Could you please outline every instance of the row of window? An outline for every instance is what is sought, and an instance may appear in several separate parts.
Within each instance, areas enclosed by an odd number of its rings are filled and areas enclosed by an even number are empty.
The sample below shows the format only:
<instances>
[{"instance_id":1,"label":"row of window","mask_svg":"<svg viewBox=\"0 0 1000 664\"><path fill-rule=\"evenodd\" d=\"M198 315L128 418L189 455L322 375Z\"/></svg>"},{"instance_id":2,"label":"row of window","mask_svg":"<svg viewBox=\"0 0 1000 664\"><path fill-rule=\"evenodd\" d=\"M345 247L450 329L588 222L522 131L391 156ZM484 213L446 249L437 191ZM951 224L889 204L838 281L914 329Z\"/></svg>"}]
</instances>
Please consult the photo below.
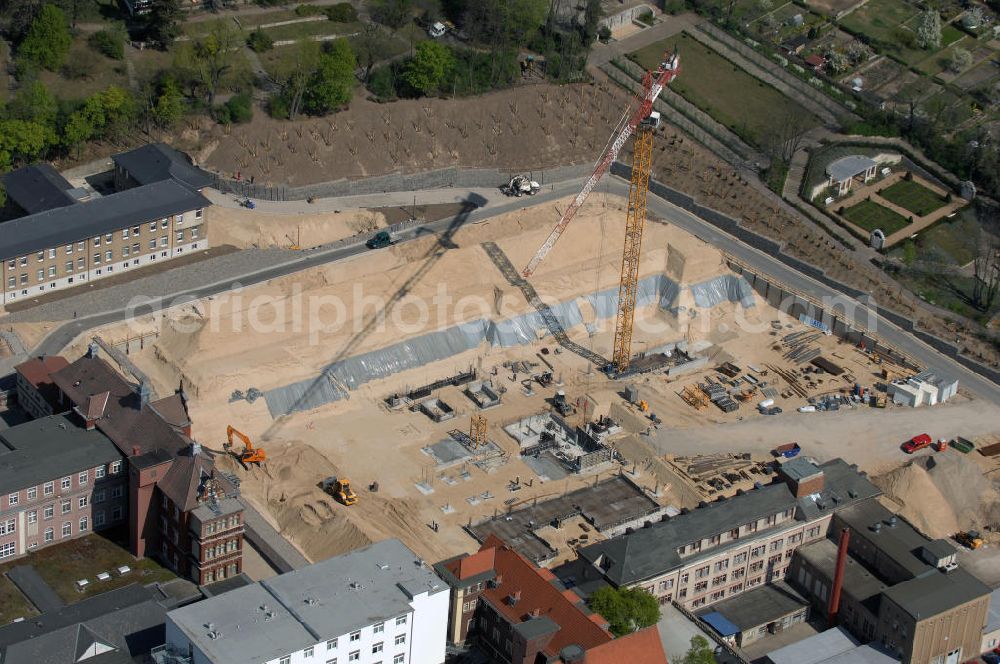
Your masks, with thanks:
<instances>
[{"instance_id":1,"label":"row of window","mask_svg":"<svg viewBox=\"0 0 1000 664\"><path fill-rule=\"evenodd\" d=\"M95 490L93 500L94 504L99 504L105 502L106 498L106 493L104 489ZM54 504L50 504L43 507L43 520L51 520L54 515ZM26 519L28 524L32 524L37 523L38 517L37 510L30 510L26 512ZM60 504L61 514L69 514L72 510L72 502L69 500L63 500ZM111 488L111 499L118 499L123 496L124 490L122 486L117 486ZM89 502L89 496L81 496L77 498L78 509L87 509Z\"/></svg>"},{"instance_id":2,"label":"row of window","mask_svg":"<svg viewBox=\"0 0 1000 664\"><path fill-rule=\"evenodd\" d=\"M224 580L227 576L227 572L230 577L235 576L239 573L237 564L233 563L216 569L207 571L204 576L204 583L209 584L214 582Z\"/></svg>"},{"instance_id":3,"label":"row of window","mask_svg":"<svg viewBox=\"0 0 1000 664\"><path fill-rule=\"evenodd\" d=\"M205 559L208 560L235 552L239 548L237 540L233 539L213 547L207 547L205 550Z\"/></svg>"},{"instance_id":4,"label":"row of window","mask_svg":"<svg viewBox=\"0 0 1000 664\"><path fill-rule=\"evenodd\" d=\"M384 642L377 642L371 646L371 652L374 656L384 651ZM394 636L394 645L398 646L406 644L406 633ZM360 650L356 650L349 653L346 661L353 662L360 660ZM315 656L315 647L311 646L304 649L303 654L303 658L311 658ZM326 646L326 650L332 650L336 648L339 640L335 638L327 641ZM350 634L350 642L360 641L361 634L360 630ZM289 664L291 659L291 654L280 657L279 664ZM395 655L394 662L403 662L405 657L403 654ZM405 624L406 620L406 616L402 616L397 619L397 625ZM381 627L378 632L384 631L384 623L378 623L375 627ZM336 663L336 658L326 660L327 664L331 662Z\"/></svg>"},{"instance_id":5,"label":"row of window","mask_svg":"<svg viewBox=\"0 0 1000 664\"><path fill-rule=\"evenodd\" d=\"M94 478L99 479L105 478L108 474L115 475L120 474L122 467L122 462L118 460L108 465L102 465L94 468ZM60 479L60 490L65 491L73 489L73 476L67 476ZM77 478L77 487L83 487L89 484L89 470L78 473ZM55 492L55 480L42 484L43 496L52 496ZM29 502L38 498L38 486L30 486L25 491L26 498ZM18 506L20 499L20 492L13 492L8 495L8 507ZM122 487L112 487L112 498L121 497ZM95 503L98 493L103 497L103 489L100 492L95 492Z\"/></svg>"},{"instance_id":6,"label":"row of window","mask_svg":"<svg viewBox=\"0 0 1000 664\"><path fill-rule=\"evenodd\" d=\"M758 522L754 521L730 530L725 541L729 541L739 539L741 533L746 534L756 533L758 529ZM766 517L766 522L768 527L776 525L779 520L785 520L789 518L793 515L793 509L787 509L780 513L773 514ZM702 539L697 541L677 548L678 555L690 554L702 551ZM723 534L719 533L710 537L708 546L711 547L717 546L723 542Z\"/></svg>"},{"instance_id":7,"label":"row of window","mask_svg":"<svg viewBox=\"0 0 1000 664\"><path fill-rule=\"evenodd\" d=\"M16 544L12 542L0 544L0 559L2 559L16 555ZM61 527L61 538L73 537L73 521L64 521ZM90 526L89 517L83 516L78 519L78 534L89 532ZM43 542L47 544L53 542L55 538L55 530L52 526L43 531ZM105 522L105 516L103 511L94 513L94 527L102 527ZM112 518L119 521L122 517L121 508L115 508L112 513ZM28 548L33 549L38 547L38 542L32 542ZM14 532L12 522L8 522L5 526L9 525L11 529L9 532Z\"/></svg>"},{"instance_id":8,"label":"row of window","mask_svg":"<svg viewBox=\"0 0 1000 664\"><path fill-rule=\"evenodd\" d=\"M222 532L226 530L234 528L239 525L239 515L233 515L227 518L224 518L218 521L206 523L204 528L206 535L212 535L217 531ZM166 504L166 498L164 495L164 501Z\"/></svg>"},{"instance_id":9,"label":"row of window","mask_svg":"<svg viewBox=\"0 0 1000 664\"><path fill-rule=\"evenodd\" d=\"M44 262L47 253L49 259L55 259L57 255L57 248L51 248L37 252L37 262ZM19 265L23 267L28 264L28 256L23 256L18 259L8 259L8 270L14 270ZM166 230L169 226L169 218L162 218L159 223L155 221L149 222L149 232L156 232L158 227ZM131 227L131 237L139 237L141 230L141 224ZM103 237L104 244L111 244L114 239L114 233L106 233ZM74 243L65 245L65 254L71 256L74 252ZM126 228L121 230L122 241L130 238L130 229ZM98 247L102 245L102 236L97 236L92 239L93 246ZM76 245L76 251L85 251L86 241L78 241ZM194 215L195 219L200 219L204 216L201 208L195 210ZM176 226L183 223L183 215L179 214L174 217Z\"/></svg>"},{"instance_id":10,"label":"row of window","mask_svg":"<svg viewBox=\"0 0 1000 664\"><path fill-rule=\"evenodd\" d=\"M392 663L394 664L404 664L405 660L405 654L401 653L394 655ZM360 658L360 651L353 651L348 656L348 662L358 661ZM325 664L338 664L338 659L335 657L326 660ZM382 662L377 662L374 664L382 664ZM287 660L283 659L280 661L284 662ZM290 661L289 657L288 661Z\"/></svg>"}]
</instances>

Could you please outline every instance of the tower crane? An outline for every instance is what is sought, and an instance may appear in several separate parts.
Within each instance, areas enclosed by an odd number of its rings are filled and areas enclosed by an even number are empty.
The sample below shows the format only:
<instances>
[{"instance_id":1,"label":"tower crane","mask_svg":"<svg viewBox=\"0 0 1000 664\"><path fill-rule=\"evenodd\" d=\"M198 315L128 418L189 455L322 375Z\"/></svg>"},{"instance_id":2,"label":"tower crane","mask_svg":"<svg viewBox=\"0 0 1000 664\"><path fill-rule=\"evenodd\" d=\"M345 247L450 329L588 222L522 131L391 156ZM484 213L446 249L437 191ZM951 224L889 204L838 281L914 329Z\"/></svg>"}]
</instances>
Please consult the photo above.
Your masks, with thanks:
<instances>
[{"instance_id":1,"label":"tower crane","mask_svg":"<svg viewBox=\"0 0 1000 664\"><path fill-rule=\"evenodd\" d=\"M522 275L526 278L530 277L561 236L572 219L617 156L621 149L639 126L652 112L653 105L663 88L677 76L680 70L679 55L675 52L665 53L664 59L654 72L647 72L643 81L643 91L639 107L632 114L627 108L616 128L616 134L597 164L593 173L580 192L564 212L560 220L523 270Z\"/></svg>"}]
</instances>

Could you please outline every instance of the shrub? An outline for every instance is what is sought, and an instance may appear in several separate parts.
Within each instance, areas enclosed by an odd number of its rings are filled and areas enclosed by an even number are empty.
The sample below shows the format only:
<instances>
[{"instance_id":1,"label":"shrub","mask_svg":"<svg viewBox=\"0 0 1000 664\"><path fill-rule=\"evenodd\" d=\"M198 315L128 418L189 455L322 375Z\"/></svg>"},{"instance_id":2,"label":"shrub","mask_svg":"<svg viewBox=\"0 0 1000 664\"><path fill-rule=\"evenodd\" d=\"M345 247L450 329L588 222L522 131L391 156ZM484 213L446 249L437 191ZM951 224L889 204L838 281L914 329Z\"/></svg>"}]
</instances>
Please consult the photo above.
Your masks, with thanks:
<instances>
[{"instance_id":1,"label":"shrub","mask_svg":"<svg viewBox=\"0 0 1000 664\"><path fill-rule=\"evenodd\" d=\"M357 11L353 5L347 2L343 2L329 6L325 9L325 13L330 21L341 23L350 23L358 20L358 15Z\"/></svg>"},{"instance_id":2,"label":"shrub","mask_svg":"<svg viewBox=\"0 0 1000 664\"><path fill-rule=\"evenodd\" d=\"M268 101L268 105L267 109L270 116L276 119L287 119L289 116L289 106L287 98L283 95L278 94L271 97Z\"/></svg>"},{"instance_id":3,"label":"shrub","mask_svg":"<svg viewBox=\"0 0 1000 664\"><path fill-rule=\"evenodd\" d=\"M249 48L255 52L259 53L271 50L274 45L273 39L262 29L258 28L251 32L247 39L247 44Z\"/></svg>"},{"instance_id":4,"label":"shrub","mask_svg":"<svg viewBox=\"0 0 1000 664\"><path fill-rule=\"evenodd\" d=\"M88 39L88 45L94 50L111 59L120 60L124 59L124 34L118 30L104 29L90 35Z\"/></svg>"},{"instance_id":5,"label":"shrub","mask_svg":"<svg viewBox=\"0 0 1000 664\"><path fill-rule=\"evenodd\" d=\"M368 82L368 88L378 101L388 101L396 98L397 94L395 81L396 77L391 65L387 65L374 70L371 75Z\"/></svg>"},{"instance_id":6,"label":"shrub","mask_svg":"<svg viewBox=\"0 0 1000 664\"><path fill-rule=\"evenodd\" d=\"M637 20L651 27L654 23L654 16L652 10L645 10L637 16Z\"/></svg>"},{"instance_id":7,"label":"shrub","mask_svg":"<svg viewBox=\"0 0 1000 664\"><path fill-rule=\"evenodd\" d=\"M252 101L250 96L245 93L241 93L234 96L222 105L215 108L214 114L217 121L221 124L236 124L248 122L252 119L253 114Z\"/></svg>"},{"instance_id":8,"label":"shrub","mask_svg":"<svg viewBox=\"0 0 1000 664\"><path fill-rule=\"evenodd\" d=\"M913 179L913 175L911 171L907 171L904 176L904 180L908 181L912 181Z\"/></svg>"},{"instance_id":9,"label":"shrub","mask_svg":"<svg viewBox=\"0 0 1000 664\"><path fill-rule=\"evenodd\" d=\"M84 50L75 54L74 57L67 60L62 69L62 74L67 78L71 80L82 80L91 78L94 72L98 69L97 56Z\"/></svg>"},{"instance_id":10,"label":"shrub","mask_svg":"<svg viewBox=\"0 0 1000 664\"><path fill-rule=\"evenodd\" d=\"M294 11L296 15L302 17L322 14L325 10L323 8L311 5L299 4Z\"/></svg>"},{"instance_id":11,"label":"shrub","mask_svg":"<svg viewBox=\"0 0 1000 664\"><path fill-rule=\"evenodd\" d=\"M603 42L607 42L611 39L612 33L610 29L607 25L602 25L598 30L598 36L599 40Z\"/></svg>"}]
</instances>

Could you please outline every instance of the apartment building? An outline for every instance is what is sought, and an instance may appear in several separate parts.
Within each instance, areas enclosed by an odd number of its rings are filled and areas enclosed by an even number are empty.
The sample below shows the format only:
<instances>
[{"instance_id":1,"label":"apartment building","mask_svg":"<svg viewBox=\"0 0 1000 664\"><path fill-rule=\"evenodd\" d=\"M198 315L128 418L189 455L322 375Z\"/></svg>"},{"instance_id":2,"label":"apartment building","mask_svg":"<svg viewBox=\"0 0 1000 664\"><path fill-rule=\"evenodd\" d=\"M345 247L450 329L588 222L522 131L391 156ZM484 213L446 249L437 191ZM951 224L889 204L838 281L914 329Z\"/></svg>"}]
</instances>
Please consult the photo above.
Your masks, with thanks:
<instances>
[{"instance_id":1,"label":"apartment building","mask_svg":"<svg viewBox=\"0 0 1000 664\"><path fill-rule=\"evenodd\" d=\"M931 540L874 500L838 512L833 519L830 537L803 547L797 552L789 572L789 581L813 602L815 608L828 617L832 613L839 624L864 642L873 642L891 652L905 664L957 664L979 655L988 619L991 589L957 564L955 548L945 540ZM847 548L841 564L834 538L839 542L846 530ZM838 574L840 567L841 591L836 603L831 600L834 579Z\"/></svg>"},{"instance_id":2,"label":"apartment building","mask_svg":"<svg viewBox=\"0 0 1000 664\"><path fill-rule=\"evenodd\" d=\"M123 460L125 487L124 513L128 523L131 552L137 556L155 556L176 573L202 585L241 574L244 530L242 505L236 485L214 468L214 464L192 437L192 427L184 395L179 392L157 400L147 384L132 385L101 357L97 346L92 344L86 355L70 363L47 357L43 366L33 362L18 367L19 398L34 404L44 399L36 385L54 385L57 394L49 396L52 411L77 417L86 430L98 432L109 440ZM56 370L43 376L45 366Z\"/></svg>"},{"instance_id":3,"label":"apartment building","mask_svg":"<svg viewBox=\"0 0 1000 664\"><path fill-rule=\"evenodd\" d=\"M503 664L565 663L582 662L589 664L666 664L667 660L656 627L650 627L617 639L613 638L603 617L590 611L582 599L562 584L549 570L539 567L494 535L490 535L478 552L454 557L436 564L434 569L449 587L448 639L454 646L474 642L491 661Z\"/></svg>"},{"instance_id":4,"label":"apartment building","mask_svg":"<svg viewBox=\"0 0 1000 664\"><path fill-rule=\"evenodd\" d=\"M873 498L881 493L856 467L836 458L819 466L802 457L782 464L773 483L698 508L579 550L579 558L554 571L585 594L607 583L617 587L643 587L663 603L674 601L692 611L785 577L793 552L803 544L824 539L836 511Z\"/></svg>"},{"instance_id":5,"label":"apartment building","mask_svg":"<svg viewBox=\"0 0 1000 664\"><path fill-rule=\"evenodd\" d=\"M127 480L123 456L109 438L99 431L87 428L80 418L72 414L59 414L33 420L0 432L0 559L5 561L53 544L106 528L125 525Z\"/></svg>"},{"instance_id":6,"label":"apartment building","mask_svg":"<svg viewBox=\"0 0 1000 664\"><path fill-rule=\"evenodd\" d=\"M445 658L445 636L448 607L447 587L412 551L394 538L229 592L167 613L165 646L154 651L153 658L158 664L307 664L441 664Z\"/></svg>"},{"instance_id":7,"label":"apartment building","mask_svg":"<svg viewBox=\"0 0 1000 664\"><path fill-rule=\"evenodd\" d=\"M68 366L68 362L61 356L48 356L32 358L15 367L16 376L15 381L18 403L32 418L39 418L54 414L59 405L59 391L50 378L52 373Z\"/></svg>"},{"instance_id":8,"label":"apartment building","mask_svg":"<svg viewBox=\"0 0 1000 664\"><path fill-rule=\"evenodd\" d=\"M5 175L3 179L12 207L28 213L0 223L0 260L3 264L2 303L8 303L117 274L210 247L205 214L210 203L199 191L211 182L207 175L190 165L183 156L165 145L156 145L115 156L139 170L141 180L122 178L123 185L144 182L103 196L91 190L73 189L71 184L47 165L29 166ZM169 168L154 162L145 170L138 166L142 156L152 153L161 154L161 161L170 161Z\"/></svg>"}]
</instances>

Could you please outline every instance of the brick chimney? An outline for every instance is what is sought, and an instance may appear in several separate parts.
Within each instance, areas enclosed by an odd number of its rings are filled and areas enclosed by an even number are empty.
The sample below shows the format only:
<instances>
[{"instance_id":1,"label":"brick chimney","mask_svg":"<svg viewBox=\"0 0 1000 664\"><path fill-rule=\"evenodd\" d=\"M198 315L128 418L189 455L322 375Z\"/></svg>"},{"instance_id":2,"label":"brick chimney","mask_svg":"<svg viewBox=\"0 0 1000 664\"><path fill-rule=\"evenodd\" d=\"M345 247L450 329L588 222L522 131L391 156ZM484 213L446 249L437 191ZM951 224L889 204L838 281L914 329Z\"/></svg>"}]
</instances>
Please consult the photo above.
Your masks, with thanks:
<instances>
[{"instance_id":1,"label":"brick chimney","mask_svg":"<svg viewBox=\"0 0 1000 664\"><path fill-rule=\"evenodd\" d=\"M821 493L825 485L824 473L818 466L803 458L798 458L781 465L778 472L780 477L787 485L796 498L801 498L813 494Z\"/></svg>"}]
</instances>

